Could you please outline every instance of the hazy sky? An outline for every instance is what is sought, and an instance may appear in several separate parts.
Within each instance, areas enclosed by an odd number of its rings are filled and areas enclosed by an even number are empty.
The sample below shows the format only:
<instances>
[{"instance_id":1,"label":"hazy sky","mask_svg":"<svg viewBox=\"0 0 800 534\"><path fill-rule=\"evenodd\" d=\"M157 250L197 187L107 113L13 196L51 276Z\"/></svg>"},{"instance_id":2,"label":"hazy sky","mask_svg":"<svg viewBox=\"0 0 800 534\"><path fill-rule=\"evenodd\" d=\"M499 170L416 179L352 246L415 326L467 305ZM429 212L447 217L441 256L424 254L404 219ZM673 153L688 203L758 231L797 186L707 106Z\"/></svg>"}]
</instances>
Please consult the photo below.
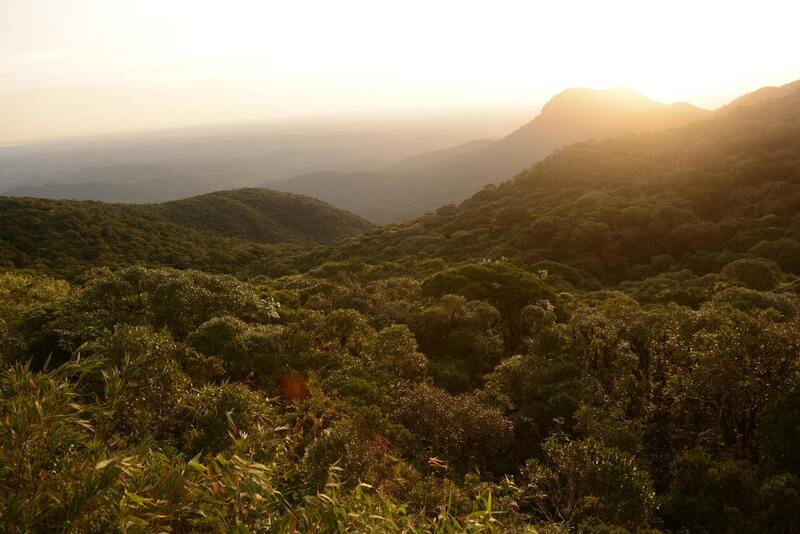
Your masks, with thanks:
<instances>
[{"instance_id":1,"label":"hazy sky","mask_svg":"<svg viewBox=\"0 0 800 534\"><path fill-rule=\"evenodd\" d=\"M290 116L411 111L478 107L531 105L532 112L557 91L573 86L601 88L627 86L664 102L683 100L714 108L738 95L762 86L781 84L800 78L800 2L795 0L723 1L563 1L325 0L321 1L85 0L0 0L0 144L50 137Z\"/></svg>"}]
</instances>

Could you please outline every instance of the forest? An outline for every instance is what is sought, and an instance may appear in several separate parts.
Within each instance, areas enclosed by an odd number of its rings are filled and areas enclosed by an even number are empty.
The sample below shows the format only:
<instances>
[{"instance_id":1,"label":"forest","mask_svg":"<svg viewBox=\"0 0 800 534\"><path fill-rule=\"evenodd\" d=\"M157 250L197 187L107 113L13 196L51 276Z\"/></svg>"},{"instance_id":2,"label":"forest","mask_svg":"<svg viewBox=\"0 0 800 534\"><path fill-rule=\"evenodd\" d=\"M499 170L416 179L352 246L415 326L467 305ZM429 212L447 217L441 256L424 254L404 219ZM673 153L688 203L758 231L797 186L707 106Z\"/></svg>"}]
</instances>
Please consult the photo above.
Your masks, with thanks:
<instances>
[{"instance_id":1,"label":"forest","mask_svg":"<svg viewBox=\"0 0 800 534\"><path fill-rule=\"evenodd\" d=\"M108 204L99 202L0 197L0 265L7 268L31 268L54 273L67 278L81 277L87 269L105 267L118 268L137 263L229 273L259 272L265 259L281 254L278 250L290 250L359 234L373 227L366 220L309 197L262 189L240 189L213 193L166 203L145 205Z\"/></svg>"},{"instance_id":2,"label":"forest","mask_svg":"<svg viewBox=\"0 0 800 534\"><path fill-rule=\"evenodd\" d=\"M760 101L679 128L583 142L561 149L510 180L407 223L378 227L329 206L290 195L248 190L154 206L125 206L88 202L0 199L0 520L6 532L259 532L800 533L800 178L800 92Z\"/></svg>"}]
</instances>

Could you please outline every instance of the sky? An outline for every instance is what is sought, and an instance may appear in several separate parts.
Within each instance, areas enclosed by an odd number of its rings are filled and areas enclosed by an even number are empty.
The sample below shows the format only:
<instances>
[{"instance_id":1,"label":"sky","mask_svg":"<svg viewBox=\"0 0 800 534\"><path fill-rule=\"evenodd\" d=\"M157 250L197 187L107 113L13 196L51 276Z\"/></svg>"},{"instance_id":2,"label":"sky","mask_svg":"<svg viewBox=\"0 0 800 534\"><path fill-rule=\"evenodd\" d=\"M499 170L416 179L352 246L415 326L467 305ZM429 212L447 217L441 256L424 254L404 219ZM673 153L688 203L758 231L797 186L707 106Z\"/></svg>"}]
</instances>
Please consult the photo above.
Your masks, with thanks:
<instances>
[{"instance_id":1,"label":"sky","mask_svg":"<svg viewBox=\"0 0 800 534\"><path fill-rule=\"evenodd\" d=\"M569 87L628 87L662 102L686 101L713 109L744 93L766 85L779 85L800 78L799 2L791 0L727 1L682 0L590 1L309 0L0 0L0 146L40 139L218 123L299 117L422 113L448 110L529 106L534 111L556 93Z\"/></svg>"}]
</instances>

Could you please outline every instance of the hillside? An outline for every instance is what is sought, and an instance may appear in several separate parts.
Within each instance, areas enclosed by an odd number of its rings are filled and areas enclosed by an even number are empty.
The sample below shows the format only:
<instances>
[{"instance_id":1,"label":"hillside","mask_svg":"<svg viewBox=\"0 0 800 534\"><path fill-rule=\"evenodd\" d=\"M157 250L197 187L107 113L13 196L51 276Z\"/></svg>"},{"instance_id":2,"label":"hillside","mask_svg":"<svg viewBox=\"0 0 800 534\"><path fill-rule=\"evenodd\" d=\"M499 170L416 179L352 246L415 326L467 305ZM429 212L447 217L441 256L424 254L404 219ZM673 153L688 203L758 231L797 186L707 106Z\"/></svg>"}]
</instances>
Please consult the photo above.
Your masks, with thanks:
<instances>
[{"instance_id":1,"label":"hillside","mask_svg":"<svg viewBox=\"0 0 800 534\"><path fill-rule=\"evenodd\" d=\"M706 117L711 113L686 104L664 105L631 91L622 89L608 90L570 89L555 96L532 121L502 139L445 157L423 156L397 163L387 168L355 173L318 173L296 177L269 184L274 188L316 197L375 221L384 223L400 221L450 203L462 201L485 185L504 181L544 157L557 148L580 140L609 137L630 133L661 130L686 124Z\"/></svg>"},{"instance_id":2,"label":"hillside","mask_svg":"<svg viewBox=\"0 0 800 534\"><path fill-rule=\"evenodd\" d=\"M291 242L328 243L340 238L358 235L370 229L372 225L359 217L318 200L304 196L263 189L247 188L211 193L158 205L156 209L169 221L199 230L209 230L228 236L260 243L286 243Z\"/></svg>"},{"instance_id":3,"label":"hillside","mask_svg":"<svg viewBox=\"0 0 800 534\"><path fill-rule=\"evenodd\" d=\"M70 277L92 266L117 267L134 263L153 266L192 267L219 272L246 272L256 263L262 263L274 255L274 251L264 245L296 246L330 242L335 239L356 235L368 229L370 224L357 217L313 199L261 189L245 189L210 194L169 203L150 205L109 204L91 201L66 201L0 197L0 259L5 267L40 268Z\"/></svg>"},{"instance_id":4,"label":"hillside","mask_svg":"<svg viewBox=\"0 0 800 534\"><path fill-rule=\"evenodd\" d=\"M732 111L740 107L756 105L768 99L784 97L792 94L800 89L800 79L799 80L778 86L764 87L744 95L735 99L727 105L719 109L718 112L725 113Z\"/></svg>"},{"instance_id":5,"label":"hillside","mask_svg":"<svg viewBox=\"0 0 800 534\"><path fill-rule=\"evenodd\" d=\"M331 259L361 257L376 261L394 261L415 256L459 261L511 257L532 269L544 262L559 262L579 271L587 278L613 283L687 268L699 275L716 271L737 258L761 256L777 263L783 270L800 274L800 139L800 91L677 129L620 138L582 142L562 149L501 186L489 186L458 206L448 206L408 224L380 229L329 253Z\"/></svg>"}]
</instances>

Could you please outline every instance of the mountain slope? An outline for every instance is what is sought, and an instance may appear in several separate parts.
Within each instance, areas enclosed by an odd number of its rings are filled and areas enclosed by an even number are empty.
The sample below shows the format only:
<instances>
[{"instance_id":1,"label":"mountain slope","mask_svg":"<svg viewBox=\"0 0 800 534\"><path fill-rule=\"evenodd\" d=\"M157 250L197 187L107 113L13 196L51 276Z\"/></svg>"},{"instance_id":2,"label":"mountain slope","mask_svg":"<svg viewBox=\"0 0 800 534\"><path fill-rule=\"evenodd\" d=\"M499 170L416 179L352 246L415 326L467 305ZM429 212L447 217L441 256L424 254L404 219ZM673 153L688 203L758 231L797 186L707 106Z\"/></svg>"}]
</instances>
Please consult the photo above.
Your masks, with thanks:
<instances>
[{"instance_id":1,"label":"mountain slope","mask_svg":"<svg viewBox=\"0 0 800 534\"><path fill-rule=\"evenodd\" d=\"M682 125L707 117L710 112L685 104L664 105L629 90L619 89L601 91L586 89L570 89L554 97L534 120L500 140L443 158L431 157L426 165L410 165L408 160L380 170L354 173L320 173L300 176L269 184L276 189L310 195L379 222L389 222L402 220L446 204L463 200L487 184L505 180L544 157L555 149L575 141L648 131L654 131Z\"/></svg>"},{"instance_id":2,"label":"mountain slope","mask_svg":"<svg viewBox=\"0 0 800 534\"><path fill-rule=\"evenodd\" d=\"M0 197L0 267L33 268L47 270L63 276L75 276L94 266L117 267L132 264L196 268L217 272L262 272L277 256L277 250L329 241L358 234L371 227L366 221L313 199L265 190L248 189L216 193L165 204L149 205L109 204L91 201L69 201Z\"/></svg>"},{"instance_id":3,"label":"mountain slope","mask_svg":"<svg viewBox=\"0 0 800 534\"><path fill-rule=\"evenodd\" d=\"M447 207L411 223L373 232L330 250L326 257L307 257L309 263L358 257L368 261L420 261L440 257L454 262L509 257L534 270L549 262L549 270L579 269L578 278L618 282L686 268L698 274L716 271L737 258L763 257L787 272L800 273L800 107L800 90L782 98L772 99L681 128L614 139L578 143L558 151L516 178L497 187L489 186L460 205Z\"/></svg>"},{"instance_id":4,"label":"mountain slope","mask_svg":"<svg viewBox=\"0 0 800 534\"><path fill-rule=\"evenodd\" d=\"M732 102L718 110L721 113L726 113L743 106L749 106L756 105L768 99L785 97L800 89L800 80L795 81L779 86L764 87L744 95L732 101Z\"/></svg>"}]
</instances>

